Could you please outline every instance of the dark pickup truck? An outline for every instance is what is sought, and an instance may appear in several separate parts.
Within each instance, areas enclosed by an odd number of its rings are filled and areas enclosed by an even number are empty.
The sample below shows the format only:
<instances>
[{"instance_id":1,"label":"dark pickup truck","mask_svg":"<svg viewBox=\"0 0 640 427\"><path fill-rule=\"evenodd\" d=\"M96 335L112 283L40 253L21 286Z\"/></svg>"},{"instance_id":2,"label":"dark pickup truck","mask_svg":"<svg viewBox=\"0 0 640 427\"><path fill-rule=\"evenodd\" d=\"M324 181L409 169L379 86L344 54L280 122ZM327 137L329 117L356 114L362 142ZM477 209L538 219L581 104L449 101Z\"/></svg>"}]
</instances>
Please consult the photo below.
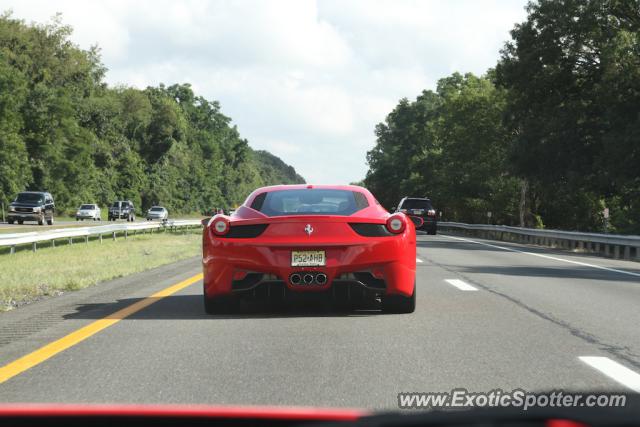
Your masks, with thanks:
<instances>
[{"instance_id":1,"label":"dark pickup truck","mask_svg":"<svg viewBox=\"0 0 640 427\"><path fill-rule=\"evenodd\" d=\"M437 222L436 211L433 206L431 200L427 198L409 197L404 197L400 202L397 208L392 209L397 212L402 212L408 215L421 217L424 222L421 228L419 229L426 230L428 234L433 235L437 234Z\"/></svg>"},{"instance_id":2,"label":"dark pickup truck","mask_svg":"<svg viewBox=\"0 0 640 427\"><path fill-rule=\"evenodd\" d=\"M116 201L109 207L108 212L108 221L114 221L117 219L125 219L131 222L135 221L135 211L134 206L132 202L128 200L124 201Z\"/></svg>"},{"instance_id":3,"label":"dark pickup truck","mask_svg":"<svg viewBox=\"0 0 640 427\"><path fill-rule=\"evenodd\" d=\"M16 222L21 225L25 221L35 221L40 225L44 225L45 221L48 225L52 225L54 221L55 204L50 193L44 192L27 191L19 193L14 201L10 204L7 221L10 225Z\"/></svg>"}]
</instances>

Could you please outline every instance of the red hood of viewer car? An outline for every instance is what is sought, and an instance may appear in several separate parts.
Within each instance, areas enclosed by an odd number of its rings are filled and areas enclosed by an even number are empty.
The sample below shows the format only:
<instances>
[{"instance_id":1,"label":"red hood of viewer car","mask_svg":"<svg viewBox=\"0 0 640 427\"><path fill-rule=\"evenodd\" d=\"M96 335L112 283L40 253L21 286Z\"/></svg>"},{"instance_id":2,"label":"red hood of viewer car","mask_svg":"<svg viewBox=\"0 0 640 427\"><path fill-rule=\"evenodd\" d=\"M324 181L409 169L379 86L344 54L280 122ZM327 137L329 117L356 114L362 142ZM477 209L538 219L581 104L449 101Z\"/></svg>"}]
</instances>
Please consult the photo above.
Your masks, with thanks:
<instances>
[{"instance_id":1,"label":"red hood of viewer car","mask_svg":"<svg viewBox=\"0 0 640 427\"><path fill-rule=\"evenodd\" d=\"M266 419L299 420L353 421L371 413L355 409L337 409L305 407L237 406L180 405L78 405L56 404L0 404L0 418L5 417L56 417L107 416L162 417L193 418Z\"/></svg>"},{"instance_id":2,"label":"red hood of viewer car","mask_svg":"<svg viewBox=\"0 0 640 427\"><path fill-rule=\"evenodd\" d=\"M55 426L62 425L85 426L94 421L100 425L116 423L120 420L126 425L156 426L159 421L164 425L201 424L202 421L211 425L245 425L249 423L266 426L280 425L287 426L305 425L310 422L346 422L363 422L362 417L381 418L374 425L450 425L487 425L475 418L475 412L470 410L467 416L466 411L446 413L436 411L431 419L430 411L420 411L408 413L378 413L357 409L346 409L302 407L250 406L167 405L135 405L29 404L0 404L0 425L13 425L12 421L22 425L32 425ZM577 422L571 419L550 416L537 419L537 425L548 427L587 427L591 423ZM526 412L522 412L522 417L511 417L509 423L505 424L505 418L489 417L500 425L531 421L526 417ZM390 419L393 423L387 424Z\"/></svg>"}]
</instances>

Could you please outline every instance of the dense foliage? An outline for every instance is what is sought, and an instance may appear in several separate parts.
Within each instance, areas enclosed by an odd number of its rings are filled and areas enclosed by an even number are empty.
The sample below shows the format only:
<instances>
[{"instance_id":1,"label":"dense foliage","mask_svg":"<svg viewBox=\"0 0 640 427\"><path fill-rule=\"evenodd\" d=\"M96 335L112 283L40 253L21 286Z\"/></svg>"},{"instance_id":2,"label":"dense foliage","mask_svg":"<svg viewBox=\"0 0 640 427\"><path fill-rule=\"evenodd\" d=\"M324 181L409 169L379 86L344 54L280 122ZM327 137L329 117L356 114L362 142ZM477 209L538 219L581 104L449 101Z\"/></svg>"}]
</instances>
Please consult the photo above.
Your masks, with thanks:
<instances>
[{"instance_id":1,"label":"dense foliage","mask_svg":"<svg viewBox=\"0 0 640 427\"><path fill-rule=\"evenodd\" d=\"M247 194L258 186L282 183L301 183L305 181L292 168L270 153L252 150L226 116L221 113L220 105L195 94L188 84L153 87L142 90L126 87L109 87L104 83L105 67L101 64L97 48L85 52L69 41L70 29L56 20L48 25L29 25L6 14L0 17L0 200L6 204L20 191L27 189L48 191L54 194L58 208L72 209L83 203L94 202L104 205L116 199L130 199L143 208L160 202L173 212L204 211L216 206L231 206L242 201Z\"/></svg>"},{"instance_id":2,"label":"dense foliage","mask_svg":"<svg viewBox=\"0 0 640 427\"><path fill-rule=\"evenodd\" d=\"M393 206L403 195L429 195L443 212L443 218L473 222L487 222L487 212L492 212L491 222L583 230L603 230L603 207L611 208L611 231L640 234L640 2L636 0L541 0L529 4L527 22L516 25L496 67L482 77L455 74L439 81L436 92L425 91L413 102L403 99L376 130L377 144L368 154L369 170L365 182L387 207Z\"/></svg>"},{"instance_id":3,"label":"dense foliage","mask_svg":"<svg viewBox=\"0 0 640 427\"><path fill-rule=\"evenodd\" d=\"M395 205L403 195L431 197L445 217L483 223L487 211L495 212L494 219L504 222L513 222L517 216L517 180L509 175L503 168L507 162L508 134L501 121L505 103L505 91L496 89L489 79L468 75L455 74L439 81L436 91L425 91L413 102L403 99L387 118L385 123L376 126L377 144L367 157L370 168L365 183L387 208Z\"/></svg>"}]
</instances>

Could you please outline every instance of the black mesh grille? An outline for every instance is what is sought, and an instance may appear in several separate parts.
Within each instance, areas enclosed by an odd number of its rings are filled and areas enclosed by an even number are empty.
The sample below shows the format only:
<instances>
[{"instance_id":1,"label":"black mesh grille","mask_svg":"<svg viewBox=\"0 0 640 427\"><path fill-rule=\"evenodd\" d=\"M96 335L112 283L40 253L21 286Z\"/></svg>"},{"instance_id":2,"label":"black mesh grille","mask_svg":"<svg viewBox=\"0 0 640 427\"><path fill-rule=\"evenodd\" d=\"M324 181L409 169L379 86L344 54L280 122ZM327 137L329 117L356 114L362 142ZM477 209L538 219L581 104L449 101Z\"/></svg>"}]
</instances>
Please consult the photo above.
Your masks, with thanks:
<instances>
[{"instance_id":1,"label":"black mesh grille","mask_svg":"<svg viewBox=\"0 0 640 427\"><path fill-rule=\"evenodd\" d=\"M351 223L349 224L356 233L362 236L369 237L378 237L393 236L392 232L389 232L384 224L358 223Z\"/></svg>"},{"instance_id":2,"label":"black mesh grille","mask_svg":"<svg viewBox=\"0 0 640 427\"><path fill-rule=\"evenodd\" d=\"M261 281L263 277L263 273L249 273L243 279L239 280L232 280L232 288L235 290L245 290L253 288L257 284Z\"/></svg>"},{"instance_id":3,"label":"black mesh grille","mask_svg":"<svg viewBox=\"0 0 640 427\"><path fill-rule=\"evenodd\" d=\"M228 233L222 236L217 237L236 238L254 238L260 236L265 230L268 226L268 224L256 224L252 225L232 225Z\"/></svg>"},{"instance_id":4,"label":"black mesh grille","mask_svg":"<svg viewBox=\"0 0 640 427\"><path fill-rule=\"evenodd\" d=\"M358 281L362 283L371 288L385 289L386 285L385 281L382 279L378 279L373 276L370 272L355 272L354 275Z\"/></svg>"}]
</instances>

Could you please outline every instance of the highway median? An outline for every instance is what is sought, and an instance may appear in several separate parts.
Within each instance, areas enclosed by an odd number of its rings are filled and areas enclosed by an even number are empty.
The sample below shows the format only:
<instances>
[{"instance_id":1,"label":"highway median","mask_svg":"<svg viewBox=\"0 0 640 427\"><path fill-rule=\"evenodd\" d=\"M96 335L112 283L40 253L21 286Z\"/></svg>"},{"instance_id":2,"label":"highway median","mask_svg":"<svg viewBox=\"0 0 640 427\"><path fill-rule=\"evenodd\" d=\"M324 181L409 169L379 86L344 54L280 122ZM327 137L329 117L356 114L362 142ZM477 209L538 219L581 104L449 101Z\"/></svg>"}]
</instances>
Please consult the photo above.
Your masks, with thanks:
<instances>
[{"instance_id":1,"label":"highway median","mask_svg":"<svg viewBox=\"0 0 640 427\"><path fill-rule=\"evenodd\" d=\"M201 248L201 233L199 228L170 230L163 232L130 234L126 240L122 236L116 240L108 239L93 239L86 242L56 244L56 247L39 247L37 252L26 250L18 250L14 255L7 254L0 256L0 311L6 311L48 296L53 296L91 286L101 282L143 271L166 264L199 255Z\"/></svg>"}]
</instances>

